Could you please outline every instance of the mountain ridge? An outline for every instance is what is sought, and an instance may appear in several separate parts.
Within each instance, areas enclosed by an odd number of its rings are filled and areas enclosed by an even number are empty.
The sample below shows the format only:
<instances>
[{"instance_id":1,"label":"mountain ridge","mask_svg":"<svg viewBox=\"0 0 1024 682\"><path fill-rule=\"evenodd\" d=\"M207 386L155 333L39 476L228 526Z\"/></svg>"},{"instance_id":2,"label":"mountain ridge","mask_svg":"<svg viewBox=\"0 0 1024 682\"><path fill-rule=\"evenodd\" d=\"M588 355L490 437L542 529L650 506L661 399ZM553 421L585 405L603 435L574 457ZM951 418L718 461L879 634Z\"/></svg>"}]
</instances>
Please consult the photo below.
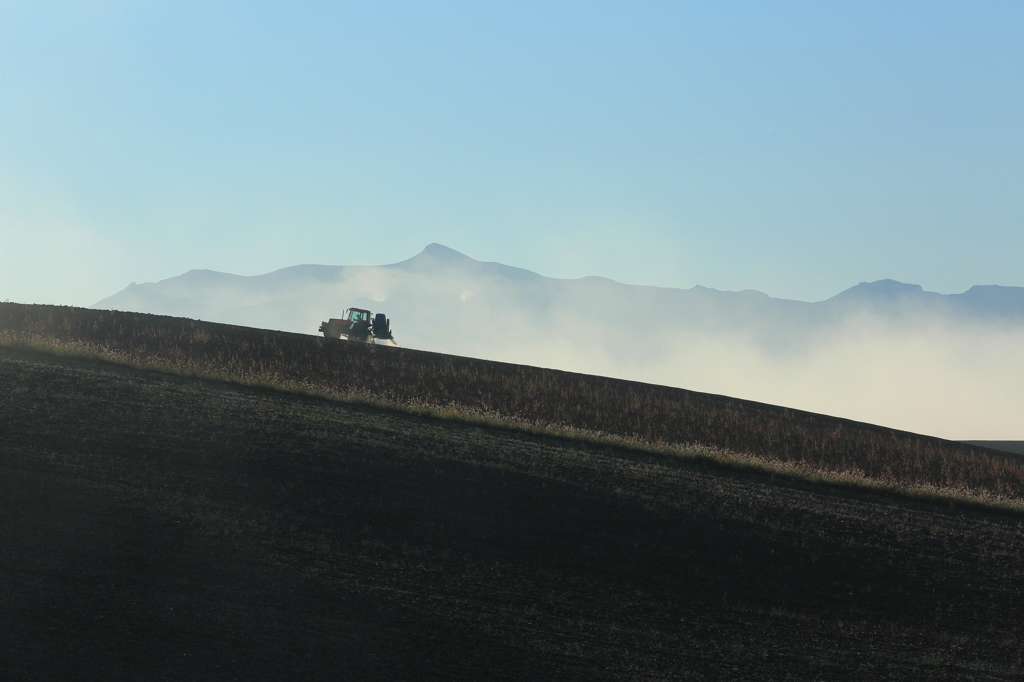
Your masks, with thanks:
<instances>
[{"instance_id":1,"label":"mountain ridge","mask_svg":"<svg viewBox=\"0 0 1024 682\"><path fill-rule=\"evenodd\" d=\"M249 277L197 270L155 283L135 284L92 306L188 318L315 335L320 323L354 306L388 314L396 340L404 346L452 354L662 384L783 405L957 439L968 437L1013 440L1024 435L1012 429L1024 407L1024 358L1024 287L977 285L960 294L941 294L893 280L861 283L823 301L809 302L773 297L756 290L722 291L698 285L687 289L628 284L597 276L561 280L500 263L478 261L442 245L433 243L410 259L382 266L303 264Z\"/></svg>"},{"instance_id":2,"label":"mountain ridge","mask_svg":"<svg viewBox=\"0 0 1024 682\"><path fill-rule=\"evenodd\" d=\"M286 273L308 273L316 271L326 275L336 274L340 270L358 268L382 268L415 272L426 270L425 266L438 265L467 267L519 278L533 278L555 282L575 282L601 280L623 287L679 291L706 291L721 294L754 294L774 300L814 305L854 297L871 297L890 299L907 296L947 299L995 300L1000 299L1008 301L1014 310L1024 314L1024 287L989 284L972 285L964 293L944 294L924 290L921 285L890 279L860 282L822 301L808 301L776 297L756 289L722 290L698 285L688 288L671 287L626 283L599 275L589 275L577 278L559 278L546 276L527 269L492 261L479 261L456 250L438 243L430 243L419 253L403 261L377 266L363 265L296 264L258 275L241 275L208 269L192 269L182 274L154 282L133 283L124 289L93 304L91 308L102 308L111 303L116 303L119 296L126 291L143 287L151 287L185 279L248 281L265 278L277 278Z\"/></svg>"}]
</instances>

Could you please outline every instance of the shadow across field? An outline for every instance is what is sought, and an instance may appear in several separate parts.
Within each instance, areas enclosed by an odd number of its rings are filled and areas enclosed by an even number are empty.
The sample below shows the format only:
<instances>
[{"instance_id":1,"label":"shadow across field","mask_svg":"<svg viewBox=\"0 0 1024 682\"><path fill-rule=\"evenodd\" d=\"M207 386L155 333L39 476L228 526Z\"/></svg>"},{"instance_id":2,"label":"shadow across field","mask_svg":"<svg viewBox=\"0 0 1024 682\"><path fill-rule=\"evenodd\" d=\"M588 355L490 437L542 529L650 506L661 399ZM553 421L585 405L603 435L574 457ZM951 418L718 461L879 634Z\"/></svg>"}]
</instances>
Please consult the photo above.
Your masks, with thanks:
<instances>
[{"instance_id":1,"label":"shadow across field","mask_svg":"<svg viewBox=\"0 0 1024 682\"><path fill-rule=\"evenodd\" d=\"M0 635L0 678L57 679L88 675L110 679L651 680L688 679L1014 679L1024 672L1019 616L1024 610L1024 536L1020 519L934 507L702 468L669 459L353 407L334 402L0 350Z\"/></svg>"}]
</instances>

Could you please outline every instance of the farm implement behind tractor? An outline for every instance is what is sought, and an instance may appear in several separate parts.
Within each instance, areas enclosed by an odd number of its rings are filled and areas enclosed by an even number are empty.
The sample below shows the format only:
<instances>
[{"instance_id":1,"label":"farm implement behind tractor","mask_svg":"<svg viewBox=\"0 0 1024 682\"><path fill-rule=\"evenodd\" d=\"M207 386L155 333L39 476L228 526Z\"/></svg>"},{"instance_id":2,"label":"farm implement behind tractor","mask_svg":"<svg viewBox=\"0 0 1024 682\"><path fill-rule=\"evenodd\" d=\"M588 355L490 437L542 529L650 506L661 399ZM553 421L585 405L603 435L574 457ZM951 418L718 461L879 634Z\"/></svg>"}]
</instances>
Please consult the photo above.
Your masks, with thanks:
<instances>
[{"instance_id":1,"label":"farm implement behind tractor","mask_svg":"<svg viewBox=\"0 0 1024 682\"><path fill-rule=\"evenodd\" d=\"M345 339L351 341L366 343L375 343L379 342L384 345L398 346L390 330L389 321L385 314L381 313L374 315L368 310L353 308L345 310L345 317L340 319L333 318L321 323L319 330L326 338Z\"/></svg>"}]
</instances>

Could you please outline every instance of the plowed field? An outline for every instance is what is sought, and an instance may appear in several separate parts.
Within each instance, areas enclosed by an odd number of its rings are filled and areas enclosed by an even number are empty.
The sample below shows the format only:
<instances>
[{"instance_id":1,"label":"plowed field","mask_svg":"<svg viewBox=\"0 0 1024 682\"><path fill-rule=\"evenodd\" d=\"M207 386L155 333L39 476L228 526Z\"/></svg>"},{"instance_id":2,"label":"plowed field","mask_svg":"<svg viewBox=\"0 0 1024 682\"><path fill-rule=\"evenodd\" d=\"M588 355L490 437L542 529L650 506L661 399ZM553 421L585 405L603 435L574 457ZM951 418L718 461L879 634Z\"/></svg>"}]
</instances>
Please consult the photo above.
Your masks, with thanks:
<instances>
[{"instance_id":1,"label":"plowed field","mask_svg":"<svg viewBox=\"0 0 1024 682\"><path fill-rule=\"evenodd\" d=\"M1023 672L1024 536L1021 519L931 506L696 467L675 460L351 407L334 402L0 350L0 679L210 679L549 680L1018 679Z\"/></svg>"}]
</instances>

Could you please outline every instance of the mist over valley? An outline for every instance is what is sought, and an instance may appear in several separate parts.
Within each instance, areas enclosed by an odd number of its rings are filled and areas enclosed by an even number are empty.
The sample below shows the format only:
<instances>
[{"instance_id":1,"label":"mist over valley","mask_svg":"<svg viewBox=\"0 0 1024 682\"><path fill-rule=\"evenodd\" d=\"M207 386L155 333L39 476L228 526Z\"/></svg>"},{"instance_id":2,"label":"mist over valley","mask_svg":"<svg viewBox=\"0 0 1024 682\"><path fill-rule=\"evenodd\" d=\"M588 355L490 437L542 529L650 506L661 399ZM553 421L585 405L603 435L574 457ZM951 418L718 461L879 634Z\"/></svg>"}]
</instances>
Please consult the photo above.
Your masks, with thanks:
<instances>
[{"instance_id":1,"label":"mist over valley","mask_svg":"<svg viewBox=\"0 0 1024 682\"><path fill-rule=\"evenodd\" d=\"M623 284L606 278L555 279L499 263L482 263L437 243L410 259L384 266L299 265L252 277L197 269L160 282L131 285L92 307L178 316L260 328L316 334L319 323L353 306L386 313L400 345L426 350L642 381L778 404L953 439L1021 440L1019 417L1024 411L1024 287L976 286L961 294L945 295L891 280L859 284L819 303L777 299L757 291L720 291L698 286L687 290Z\"/></svg>"}]
</instances>

